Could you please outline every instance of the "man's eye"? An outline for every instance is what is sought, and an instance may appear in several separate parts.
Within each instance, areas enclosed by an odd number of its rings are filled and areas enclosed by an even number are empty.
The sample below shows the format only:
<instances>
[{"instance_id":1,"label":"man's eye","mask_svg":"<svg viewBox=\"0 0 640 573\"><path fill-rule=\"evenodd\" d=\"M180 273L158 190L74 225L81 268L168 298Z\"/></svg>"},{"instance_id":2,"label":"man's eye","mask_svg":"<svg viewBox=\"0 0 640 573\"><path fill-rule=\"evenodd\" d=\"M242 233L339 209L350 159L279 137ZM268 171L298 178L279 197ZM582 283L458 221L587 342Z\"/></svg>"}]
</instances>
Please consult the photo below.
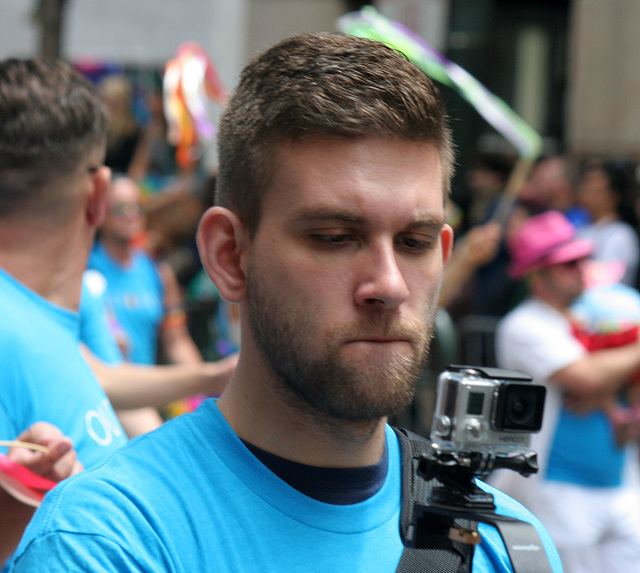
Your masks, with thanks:
<instances>
[{"instance_id":1,"label":"man's eye","mask_svg":"<svg viewBox=\"0 0 640 573\"><path fill-rule=\"evenodd\" d=\"M315 233L311 234L311 238L316 242L325 244L330 245L338 245L353 240L355 236L348 234L344 233L336 234L329 234Z\"/></svg>"},{"instance_id":2,"label":"man's eye","mask_svg":"<svg viewBox=\"0 0 640 573\"><path fill-rule=\"evenodd\" d=\"M431 248L433 244L432 240L425 238L421 239L414 237L400 237L397 242L403 248L409 251L416 252L420 252Z\"/></svg>"}]
</instances>

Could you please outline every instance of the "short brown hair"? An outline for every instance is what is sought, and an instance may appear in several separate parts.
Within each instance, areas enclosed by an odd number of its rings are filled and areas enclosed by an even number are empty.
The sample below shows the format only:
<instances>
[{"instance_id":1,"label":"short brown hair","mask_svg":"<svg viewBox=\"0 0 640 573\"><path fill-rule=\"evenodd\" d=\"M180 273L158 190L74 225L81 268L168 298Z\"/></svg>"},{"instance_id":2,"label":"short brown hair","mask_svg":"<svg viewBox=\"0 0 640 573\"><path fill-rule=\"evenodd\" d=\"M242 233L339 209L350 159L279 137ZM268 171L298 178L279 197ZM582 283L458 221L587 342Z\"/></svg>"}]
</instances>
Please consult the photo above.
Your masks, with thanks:
<instances>
[{"instance_id":1,"label":"short brown hair","mask_svg":"<svg viewBox=\"0 0 640 573\"><path fill-rule=\"evenodd\" d=\"M443 195L448 193L453 165L453 146L447 120L438 90L427 76L396 51L378 42L345 35L312 33L294 36L279 43L249 63L242 73L238 87L228 103L222 116L218 135L219 158L220 162L215 202L234 211L252 233L256 231L260 216L261 199L273 171L273 151L282 140L294 140L308 134L315 134L351 138L373 135L387 136L434 144L440 153L444 175Z\"/></svg>"},{"instance_id":2,"label":"short brown hair","mask_svg":"<svg viewBox=\"0 0 640 573\"><path fill-rule=\"evenodd\" d=\"M106 142L107 115L106 108L97 90L90 81L63 61L45 61L37 59L9 59L0 62L0 215L6 215L36 200L37 191L58 174L72 173L79 162Z\"/></svg>"}]
</instances>

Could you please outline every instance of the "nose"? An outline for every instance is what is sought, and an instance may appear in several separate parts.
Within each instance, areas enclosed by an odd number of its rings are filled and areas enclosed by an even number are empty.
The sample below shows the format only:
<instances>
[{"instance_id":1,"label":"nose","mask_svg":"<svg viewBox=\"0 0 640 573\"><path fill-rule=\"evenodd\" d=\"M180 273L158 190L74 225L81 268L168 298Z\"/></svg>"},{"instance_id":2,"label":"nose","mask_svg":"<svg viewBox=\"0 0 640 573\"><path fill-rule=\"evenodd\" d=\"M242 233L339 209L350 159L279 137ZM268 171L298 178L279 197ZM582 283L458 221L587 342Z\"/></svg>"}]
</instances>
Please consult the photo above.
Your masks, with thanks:
<instances>
[{"instance_id":1,"label":"nose","mask_svg":"<svg viewBox=\"0 0 640 573\"><path fill-rule=\"evenodd\" d=\"M409 288L398 264L396 253L392 246L369 247L364 255L359 271L362 277L357 284L355 294L355 301L359 306L368 307L377 307L391 309L396 307L409 297Z\"/></svg>"}]
</instances>

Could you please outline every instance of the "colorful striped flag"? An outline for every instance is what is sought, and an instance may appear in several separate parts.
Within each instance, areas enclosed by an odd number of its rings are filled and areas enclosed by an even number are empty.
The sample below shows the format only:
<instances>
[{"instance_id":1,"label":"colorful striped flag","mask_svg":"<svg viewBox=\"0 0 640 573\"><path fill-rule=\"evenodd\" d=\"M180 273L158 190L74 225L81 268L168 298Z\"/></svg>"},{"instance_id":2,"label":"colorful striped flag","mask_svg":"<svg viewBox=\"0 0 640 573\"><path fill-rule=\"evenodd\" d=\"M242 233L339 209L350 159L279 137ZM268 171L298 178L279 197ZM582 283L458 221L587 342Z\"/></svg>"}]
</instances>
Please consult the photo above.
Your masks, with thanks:
<instances>
[{"instance_id":1,"label":"colorful striped flag","mask_svg":"<svg viewBox=\"0 0 640 573\"><path fill-rule=\"evenodd\" d=\"M534 161L542 152L542 140L539 134L533 129L502 100L496 96L461 67L447 59L423 39L404 26L381 15L372 7L368 6L358 11L341 16L337 22L337 29L346 34L378 40L398 50L431 78L454 89L467 101L500 133L515 146L522 158Z\"/></svg>"}]
</instances>

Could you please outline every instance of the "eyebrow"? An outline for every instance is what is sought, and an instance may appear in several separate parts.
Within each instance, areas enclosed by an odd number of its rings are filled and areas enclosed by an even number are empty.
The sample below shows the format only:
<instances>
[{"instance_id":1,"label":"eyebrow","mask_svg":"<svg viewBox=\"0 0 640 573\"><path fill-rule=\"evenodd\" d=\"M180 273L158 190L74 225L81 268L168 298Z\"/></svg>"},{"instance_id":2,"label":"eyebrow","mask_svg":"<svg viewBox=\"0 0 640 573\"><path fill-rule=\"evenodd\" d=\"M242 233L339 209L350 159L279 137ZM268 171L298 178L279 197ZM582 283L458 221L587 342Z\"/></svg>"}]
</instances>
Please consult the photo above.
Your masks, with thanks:
<instances>
[{"instance_id":1,"label":"eyebrow","mask_svg":"<svg viewBox=\"0 0 640 573\"><path fill-rule=\"evenodd\" d=\"M292 224L296 226L302 226L311 223L326 221L338 221L363 225L366 223L366 219L362 216L357 214L345 211L339 211L329 208L322 207L315 209L311 209L303 212L292 220Z\"/></svg>"},{"instance_id":2,"label":"eyebrow","mask_svg":"<svg viewBox=\"0 0 640 573\"><path fill-rule=\"evenodd\" d=\"M319 222L338 221L366 226L367 220L364 216L352 212L332 209L324 207L314 209L310 209L293 218L291 222L292 226L300 227ZM408 224L406 228L408 230L423 228L429 228L440 229L446 222L446 216L438 214L436 215L424 215Z\"/></svg>"},{"instance_id":3,"label":"eyebrow","mask_svg":"<svg viewBox=\"0 0 640 573\"><path fill-rule=\"evenodd\" d=\"M446 223L446 215L440 216L431 216L416 220L408 225L406 229L412 229L423 228L427 227L441 229Z\"/></svg>"}]
</instances>

